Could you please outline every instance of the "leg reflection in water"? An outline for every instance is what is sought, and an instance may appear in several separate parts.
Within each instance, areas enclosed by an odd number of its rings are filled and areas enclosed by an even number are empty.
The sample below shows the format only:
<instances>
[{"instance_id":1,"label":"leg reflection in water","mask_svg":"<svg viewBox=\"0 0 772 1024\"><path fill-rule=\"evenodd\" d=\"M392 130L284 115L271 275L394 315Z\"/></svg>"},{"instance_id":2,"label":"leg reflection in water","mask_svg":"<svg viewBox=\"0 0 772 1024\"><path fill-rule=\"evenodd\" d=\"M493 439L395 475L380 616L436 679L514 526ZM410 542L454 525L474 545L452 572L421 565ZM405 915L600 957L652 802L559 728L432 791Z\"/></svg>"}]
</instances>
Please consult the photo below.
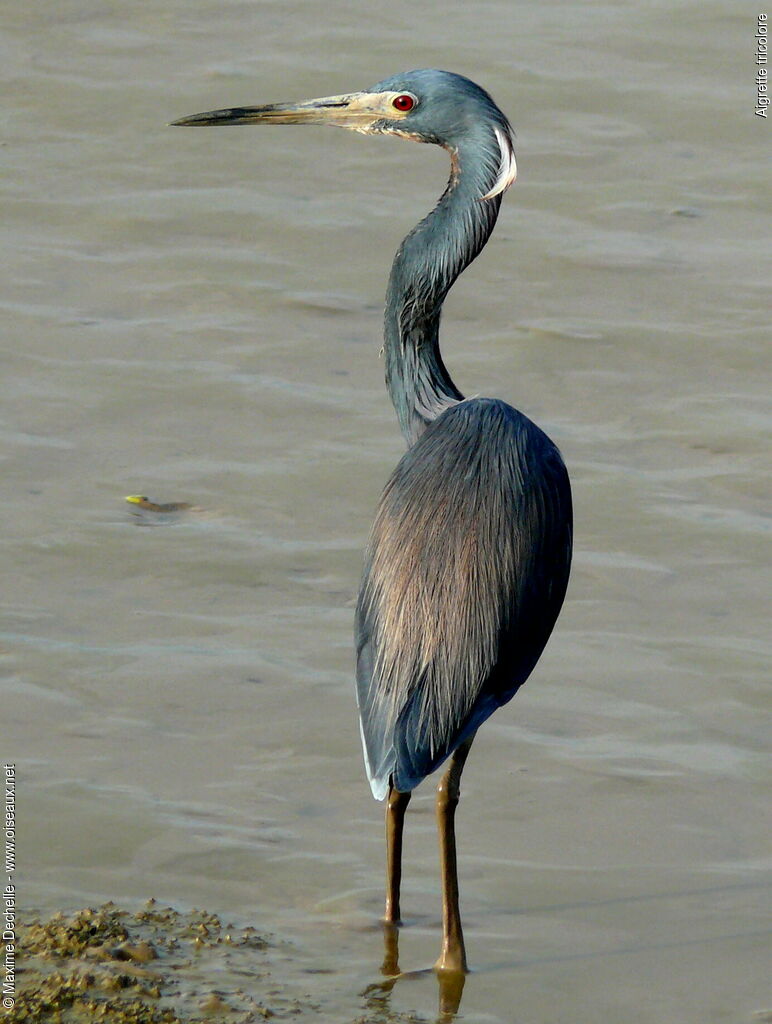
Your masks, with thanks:
<instances>
[{"instance_id":1,"label":"leg reflection in water","mask_svg":"<svg viewBox=\"0 0 772 1024\"><path fill-rule=\"evenodd\" d=\"M399 927L389 922L383 922L384 956L381 971L385 979L369 986L362 992L369 1010L389 1011L390 994L398 982L423 978L432 973L437 977L439 988L439 1014L436 1024L451 1024L459 1009L466 978L466 973L431 968L419 971L401 972L399 966Z\"/></svg>"}]
</instances>

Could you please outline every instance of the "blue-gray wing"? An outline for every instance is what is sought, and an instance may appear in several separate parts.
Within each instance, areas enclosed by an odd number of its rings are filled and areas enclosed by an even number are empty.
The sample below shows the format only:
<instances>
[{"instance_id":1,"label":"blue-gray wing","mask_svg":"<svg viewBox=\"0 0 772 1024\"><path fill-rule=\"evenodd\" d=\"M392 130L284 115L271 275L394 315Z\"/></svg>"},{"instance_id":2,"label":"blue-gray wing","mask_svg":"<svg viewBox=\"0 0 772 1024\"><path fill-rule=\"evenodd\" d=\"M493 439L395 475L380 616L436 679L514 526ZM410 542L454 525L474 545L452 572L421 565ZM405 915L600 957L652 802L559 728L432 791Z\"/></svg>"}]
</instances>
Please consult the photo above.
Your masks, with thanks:
<instances>
[{"instance_id":1,"label":"blue-gray wing","mask_svg":"<svg viewBox=\"0 0 772 1024\"><path fill-rule=\"evenodd\" d=\"M548 437L526 417L501 401L472 398L448 409L432 423L399 462L383 493L368 545L356 616L358 702L366 766L375 798L386 796L390 782L400 791L411 791L498 707L510 699L531 672L546 643L563 602L571 561L572 517L570 484L560 454Z\"/></svg>"}]
</instances>

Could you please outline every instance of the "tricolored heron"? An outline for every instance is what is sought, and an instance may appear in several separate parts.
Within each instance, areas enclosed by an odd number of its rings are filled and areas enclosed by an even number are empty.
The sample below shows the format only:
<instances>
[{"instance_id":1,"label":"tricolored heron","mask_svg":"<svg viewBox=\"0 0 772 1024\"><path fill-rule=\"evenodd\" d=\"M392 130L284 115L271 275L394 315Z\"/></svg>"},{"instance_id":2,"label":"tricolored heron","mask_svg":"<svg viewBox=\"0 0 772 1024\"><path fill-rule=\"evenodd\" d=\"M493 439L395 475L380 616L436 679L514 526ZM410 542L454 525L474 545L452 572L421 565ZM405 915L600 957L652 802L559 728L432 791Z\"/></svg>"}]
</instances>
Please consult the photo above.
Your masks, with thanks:
<instances>
[{"instance_id":1,"label":"tricolored heron","mask_svg":"<svg viewBox=\"0 0 772 1024\"><path fill-rule=\"evenodd\" d=\"M386 382L408 449L385 486L367 548L356 615L357 689L364 757L374 797L387 801L387 922L399 923L403 818L414 787L450 758L437 792L443 898L443 945L437 969L465 973L467 964L459 909L454 821L462 770L478 726L510 699L531 673L549 637L565 596L571 560L572 510L569 478L557 447L528 417L497 398L463 398L442 361L438 338L441 306L453 282L484 247L495 225L503 194L515 179L516 167L511 124L486 92L466 77L426 68L393 76L362 92L291 103L224 109L182 118L176 125L325 124L437 144L450 152L450 181L434 209L407 235L395 256L387 289L384 331Z\"/></svg>"}]
</instances>

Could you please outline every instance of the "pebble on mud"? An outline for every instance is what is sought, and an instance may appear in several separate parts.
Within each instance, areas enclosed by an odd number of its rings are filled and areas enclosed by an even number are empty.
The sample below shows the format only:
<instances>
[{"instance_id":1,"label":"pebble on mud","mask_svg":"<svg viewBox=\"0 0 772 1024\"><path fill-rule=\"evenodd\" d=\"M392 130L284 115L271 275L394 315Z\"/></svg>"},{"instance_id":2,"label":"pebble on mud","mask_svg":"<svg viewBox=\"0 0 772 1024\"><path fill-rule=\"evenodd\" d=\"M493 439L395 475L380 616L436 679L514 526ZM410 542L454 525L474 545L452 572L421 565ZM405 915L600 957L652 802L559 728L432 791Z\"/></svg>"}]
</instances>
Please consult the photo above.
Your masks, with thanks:
<instances>
[{"instance_id":1,"label":"pebble on mud","mask_svg":"<svg viewBox=\"0 0 772 1024\"><path fill-rule=\"evenodd\" d=\"M184 914L150 900L141 911L133 914L110 903L97 908L85 908L69 916L59 913L46 920L21 921L18 930L19 965L15 1004L3 1019L8 1024L37 1024L46 1020L60 1024L91 1024L98 1021L113 1024L188 1024L226 1020L231 1024L250 1024L277 1016L291 1018L314 1009L311 1005L272 990L270 1006L256 997L269 971L265 959L271 943L252 928L238 929L231 924L224 926L216 915L196 910ZM244 991L244 975L251 977L251 993ZM233 977L232 989L222 983Z\"/></svg>"}]
</instances>

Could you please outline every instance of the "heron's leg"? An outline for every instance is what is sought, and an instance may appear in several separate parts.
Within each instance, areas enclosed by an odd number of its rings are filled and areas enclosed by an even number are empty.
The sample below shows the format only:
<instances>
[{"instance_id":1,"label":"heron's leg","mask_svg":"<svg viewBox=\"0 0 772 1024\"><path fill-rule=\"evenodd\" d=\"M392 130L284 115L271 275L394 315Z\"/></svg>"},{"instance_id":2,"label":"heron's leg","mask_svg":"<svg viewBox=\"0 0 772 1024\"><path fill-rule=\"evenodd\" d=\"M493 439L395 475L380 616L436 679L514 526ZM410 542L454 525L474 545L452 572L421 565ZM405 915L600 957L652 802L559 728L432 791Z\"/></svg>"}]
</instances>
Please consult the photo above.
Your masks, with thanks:
<instances>
[{"instance_id":1,"label":"heron's leg","mask_svg":"<svg viewBox=\"0 0 772 1024\"><path fill-rule=\"evenodd\" d=\"M468 971L459 907L459 894L455 838L455 814L460 792L460 779L474 736L474 734L457 748L453 755L449 766L438 787L436 807L439 833L443 900L443 948L436 965L439 970L464 973Z\"/></svg>"},{"instance_id":2,"label":"heron's leg","mask_svg":"<svg viewBox=\"0 0 772 1024\"><path fill-rule=\"evenodd\" d=\"M384 919L386 923L397 924L400 919L400 889L402 865L402 837L405 812L411 797L411 792L400 792L390 785L386 811L387 878L386 902Z\"/></svg>"}]
</instances>

